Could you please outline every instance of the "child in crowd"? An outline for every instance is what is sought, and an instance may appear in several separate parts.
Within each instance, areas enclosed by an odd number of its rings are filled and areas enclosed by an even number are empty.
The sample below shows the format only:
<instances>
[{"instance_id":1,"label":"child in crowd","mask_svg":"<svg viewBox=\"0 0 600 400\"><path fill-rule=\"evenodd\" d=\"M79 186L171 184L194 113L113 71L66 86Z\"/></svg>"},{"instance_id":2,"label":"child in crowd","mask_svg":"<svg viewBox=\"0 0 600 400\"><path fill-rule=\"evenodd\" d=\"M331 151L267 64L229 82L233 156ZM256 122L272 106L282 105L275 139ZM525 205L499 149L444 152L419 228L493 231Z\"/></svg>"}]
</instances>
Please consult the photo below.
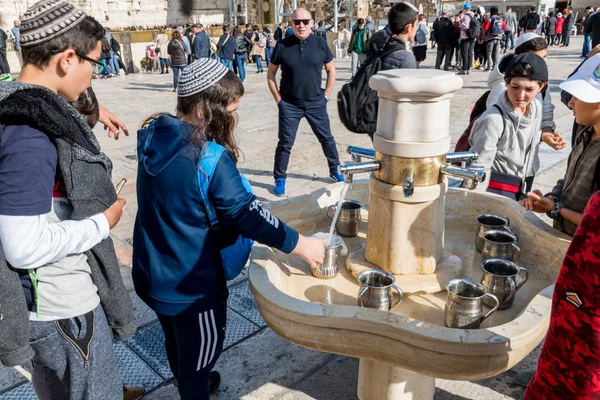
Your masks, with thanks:
<instances>
[{"instance_id":1,"label":"child in crowd","mask_svg":"<svg viewBox=\"0 0 600 400\"><path fill-rule=\"evenodd\" d=\"M2 321L0 325L0 361L9 367L33 361L32 382L39 399L121 399L124 394L113 349L113 338L124 339L135 331L131 300L123 282L109 231L120 219L125 201L118 199L111 181L111 162L101 151L98 143L88 124L71 105L90 84L94 65L98 63L104 30L98 22L64 0L44 0L30 7L24 15L21 26L21 46L24 65L17 82L4 83L0 88L0 124L4 126L0 133L0 278Z\"/></svg>"},{"instance_id":2,"label":"child in crowd","mask_svg":"<svg viewBox=\"0 0 600 400\"><path fill-rule=\"evenodd\" d=\"M556 126L554 120L554 110L555 106L552 103L550 91L547 86L535 97L542 105L541 141L556 150L560 150L566 146L566 142L562 136L557 132L555 132ZM508 54L500 61L499 65L490 72L487 81L490 91L486 103L488 109L494 105L507 89L504 80L504 73L506 68L514 56L512 54ZM548 43L545 39L534 33L527 33L520 36L516 41L515 55L523 54L528 52L539 56L546 60ZM527 190L530 190L533 183L534 177L538 170L540 165L539 156L539 141L534 148L533 162L526 178Z\"/></svg>"},{"instance_id":3,"label":"child in crowd","mask_svg":"<svg viewBox=\"0 0 600 400\"><path fill-rule=\"evenodd\" d=\"M388 24L384 29L373 34L369 46L368 58L373 56L383 50L384 45L393 46L397 49L382 60L381 70L385 70L401 68L411 69L416 68L416 60L414 55L406 49L407 42L412 42L415 38L417 28L419 11L413 4L406 2L400 2L394 4L390 9L388 16Z\"/></svg>"},{"instance_id":4,"label":"child in crowd","mask_svg":"<svg viewBox=\"0 0 600 400\"><path fill-rule=\"evenodd\" d=\"M554 227L570 235L574 234L581 220L583 211L592 194L600 189L600 53L585 61L577 72L560 85L561 89L572 95L569 106L573 111L577 123L586 127L578 133L575 143L568 160L567 170L563 179L559 180L551 192L544 196L538 189L528 194L528 198L520 203L529 210L536 212L546 212L554 221Z\"/></svg>"},{"instance_id":5,"label":"child in crowd","mask_svg":"<svg viewBox=\"0 0 600 400\"><path fill-rule=\"evenodd\" d=\"M527 172L530 170L535 147L539 141L539 136L542 114L542 104L534 97L547 85L548 73L545 61L537 55L530 53L525 53L514 57L508 66L505 75L506 90L496 103L488 109L475 121L469 138L470 150L479 153L479 159L471 161L471 167L485 171L487 175L486 181L479 185L477 189L501 194L516 200L520 200Z\"/></svg>"},{"instance_id":6,"label":"child in crowd","mask_svg":"<svg viewBox=\"0 0 600 400\"><path fill-rule=\"evenodd\" d=\"M589 200L562 265L553 293L550 326L545 338L534 379L529 383L524 399L530 400L600 399L600 192L596 192ZM594 106L596 110L596 125L598 125L599 89L589 89L596 97ZM580 79L578 85L584 85L588 83ZM578 91L577 96L586 92Z\"/></svg>"},{"instance_id":7,"label":"child in crowd","mask_svg":"<svg viewBox=\"0 0 600 400\"><path fill-rule=\"evenodd\" d=\"M242 81L217 60L201 58L184 69L179 82L176 116L164 114L150 118L138 133L138 177L137 181L138 211L134 229L133 250L133 276L136 292L157 314L165 335L168 360L183 400L208 400L209 393L219 388L220 374L212 369L221 353L225 334L227 289L226 280L227 268L223 250L241 237L253 239L284 252L301 255L312 267L324 260L323 241L302 236L267 211L249 189L249 184L236 167L238 152L234 134L236 119L235 112L244 93ZM250 254L246 253L242 265Z\"/></svg>"}]
</instances>

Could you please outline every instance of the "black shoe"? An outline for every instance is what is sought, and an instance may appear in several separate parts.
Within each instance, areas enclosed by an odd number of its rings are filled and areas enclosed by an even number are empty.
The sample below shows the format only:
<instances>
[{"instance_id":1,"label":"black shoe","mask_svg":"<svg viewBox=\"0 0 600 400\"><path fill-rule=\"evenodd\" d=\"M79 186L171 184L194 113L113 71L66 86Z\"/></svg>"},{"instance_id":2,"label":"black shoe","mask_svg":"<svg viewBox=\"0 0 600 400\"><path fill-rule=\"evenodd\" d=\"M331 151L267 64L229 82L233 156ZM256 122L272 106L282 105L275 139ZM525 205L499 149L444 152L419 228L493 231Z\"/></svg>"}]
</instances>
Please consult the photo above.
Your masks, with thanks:
<instances>
[{"instance_id":1,"label":"black shoe","mask_svg":"<svg viewBox=\"0 0 600 400\"><path fill-rule=\"evenodd\" d=\"M217 371L211 371L209 377L209 393L211 394L215 392L219 389L221 381L220 373Z\"/></svg>"}]
</instances>

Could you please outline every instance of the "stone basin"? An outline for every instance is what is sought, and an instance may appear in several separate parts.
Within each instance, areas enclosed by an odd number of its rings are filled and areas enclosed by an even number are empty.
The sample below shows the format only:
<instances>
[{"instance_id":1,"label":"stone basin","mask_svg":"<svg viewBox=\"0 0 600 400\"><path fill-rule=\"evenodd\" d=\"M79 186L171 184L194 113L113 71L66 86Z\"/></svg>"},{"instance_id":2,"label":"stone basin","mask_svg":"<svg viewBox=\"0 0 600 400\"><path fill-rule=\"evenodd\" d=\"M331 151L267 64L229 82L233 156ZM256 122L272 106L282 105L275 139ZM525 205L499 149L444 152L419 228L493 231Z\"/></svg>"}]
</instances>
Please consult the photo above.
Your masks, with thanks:
<instances>
[{"instance_id":1,"label":"stone basin","mask_svg":"<svg viewBox=\"0 0 600 400\"><path fill-rule=\"evenodd\" d=\"M530 271L529 281L517 292L513 307L495 313L483 323L480 329L452 329L444 326L444 308L446 292L405 296L404 301L391 312L358 307L356 302L359 287L353 275L346 269L344 256L339 258L340 272L335 278L327 280L313 278L308 265L299 257L285 254L263 246L254 246L249 274L250 285L263 318L273 330L291 342L311 349L360 358L359 395L360 399L407 398L433 398L434 377L459 380L475 380L495 376L509 369L520 361L542 341L549 324L553 286L569 243L569 237L550 227L515 202L492 194L449 188L446 199L445 249L463 260L462 276L479 281L482 275L480 266L481 258L474 246L477 215L489 212L508 216L521 248L521 264ZM325 209L338 200L341 183L335 190L318 192L271 208L272 212L305 234L326 230L330 222ZM360 201L364 204L360 233L356 238L344 238L350 253L365 244L368 216L368 182L356 180L346 198ZM397 283L401 284L402 276L397 276Z\"/></svg>"}]
</instances>

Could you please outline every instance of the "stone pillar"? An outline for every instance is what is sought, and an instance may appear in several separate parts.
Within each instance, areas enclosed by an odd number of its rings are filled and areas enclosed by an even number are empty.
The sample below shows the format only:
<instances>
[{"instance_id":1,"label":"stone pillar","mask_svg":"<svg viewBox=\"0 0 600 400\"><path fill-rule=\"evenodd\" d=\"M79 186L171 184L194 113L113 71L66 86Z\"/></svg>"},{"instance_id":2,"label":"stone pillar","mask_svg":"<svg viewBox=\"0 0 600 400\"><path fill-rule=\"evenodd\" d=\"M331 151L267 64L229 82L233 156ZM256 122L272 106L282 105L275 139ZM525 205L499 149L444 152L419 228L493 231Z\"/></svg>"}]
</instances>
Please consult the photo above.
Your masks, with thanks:
<instances>
[{"instance_id":1,"label":"stone pillar","mask_svg":"<svg viewBox=\"0 0 600 400\"><path fill-rule=\"evenodd\" d=\"M462 79L452 73L436 70L406 70L398 69L380 72L370 79L370 86L379 94L379 111L376 131L372 142L382 168L371 176L369 218L365 256L366 260L394 274L433 274L443 257L446 181L439 172L450 146L449 124L450 100L453 92L462 87ZM405 192L402 185L413 180L414 190Z\"/></svg>"},{"instance_id":2,"label":"stone pillar","mask_svg":"<svg viewBox=\"0 0 600 400\"><path fill-rule=\"evenodd\" d=\"M435 392L435 378L423 375L403 369L394 365L379 361L361 358L359 365L359 376L357 393L360 400L432 400Z\"/></svg>"},{"instance_id":3,"label":"stone pillar","mask_svg":"<svg viewBox=\"0 0 600 400\"><path fill-rule=\"evenodd\" d=\"M134 62L131 46L131 32L125 31L121 33L121 55L123 58L123 62L126 67L127 73L135 73L140 71L136 69Z\"/></svg>"}]
</instances>

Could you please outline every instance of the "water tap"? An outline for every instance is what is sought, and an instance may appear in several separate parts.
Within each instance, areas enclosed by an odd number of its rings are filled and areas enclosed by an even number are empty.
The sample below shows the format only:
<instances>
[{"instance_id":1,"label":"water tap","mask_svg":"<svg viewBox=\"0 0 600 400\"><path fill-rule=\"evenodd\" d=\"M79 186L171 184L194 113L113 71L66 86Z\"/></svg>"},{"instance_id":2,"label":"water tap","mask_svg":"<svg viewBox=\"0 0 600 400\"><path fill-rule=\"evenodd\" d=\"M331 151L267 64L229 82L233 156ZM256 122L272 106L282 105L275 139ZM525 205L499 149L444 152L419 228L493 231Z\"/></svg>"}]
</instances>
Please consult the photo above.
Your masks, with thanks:
<instances>
[{"instance_id":1,"label":"water tap","mask_svg":"<svg viewBox=\"0 0 600 400\"><path fill-rule=\"evenodd\" d=\"M367 161L369 162L353 163L338 166L338 172L344 176L345 182L352 183L353 179L353 175L357 173L370 172L375 171L380 169L381 165L379 161Z\"/></svg>"}]
</instances>

